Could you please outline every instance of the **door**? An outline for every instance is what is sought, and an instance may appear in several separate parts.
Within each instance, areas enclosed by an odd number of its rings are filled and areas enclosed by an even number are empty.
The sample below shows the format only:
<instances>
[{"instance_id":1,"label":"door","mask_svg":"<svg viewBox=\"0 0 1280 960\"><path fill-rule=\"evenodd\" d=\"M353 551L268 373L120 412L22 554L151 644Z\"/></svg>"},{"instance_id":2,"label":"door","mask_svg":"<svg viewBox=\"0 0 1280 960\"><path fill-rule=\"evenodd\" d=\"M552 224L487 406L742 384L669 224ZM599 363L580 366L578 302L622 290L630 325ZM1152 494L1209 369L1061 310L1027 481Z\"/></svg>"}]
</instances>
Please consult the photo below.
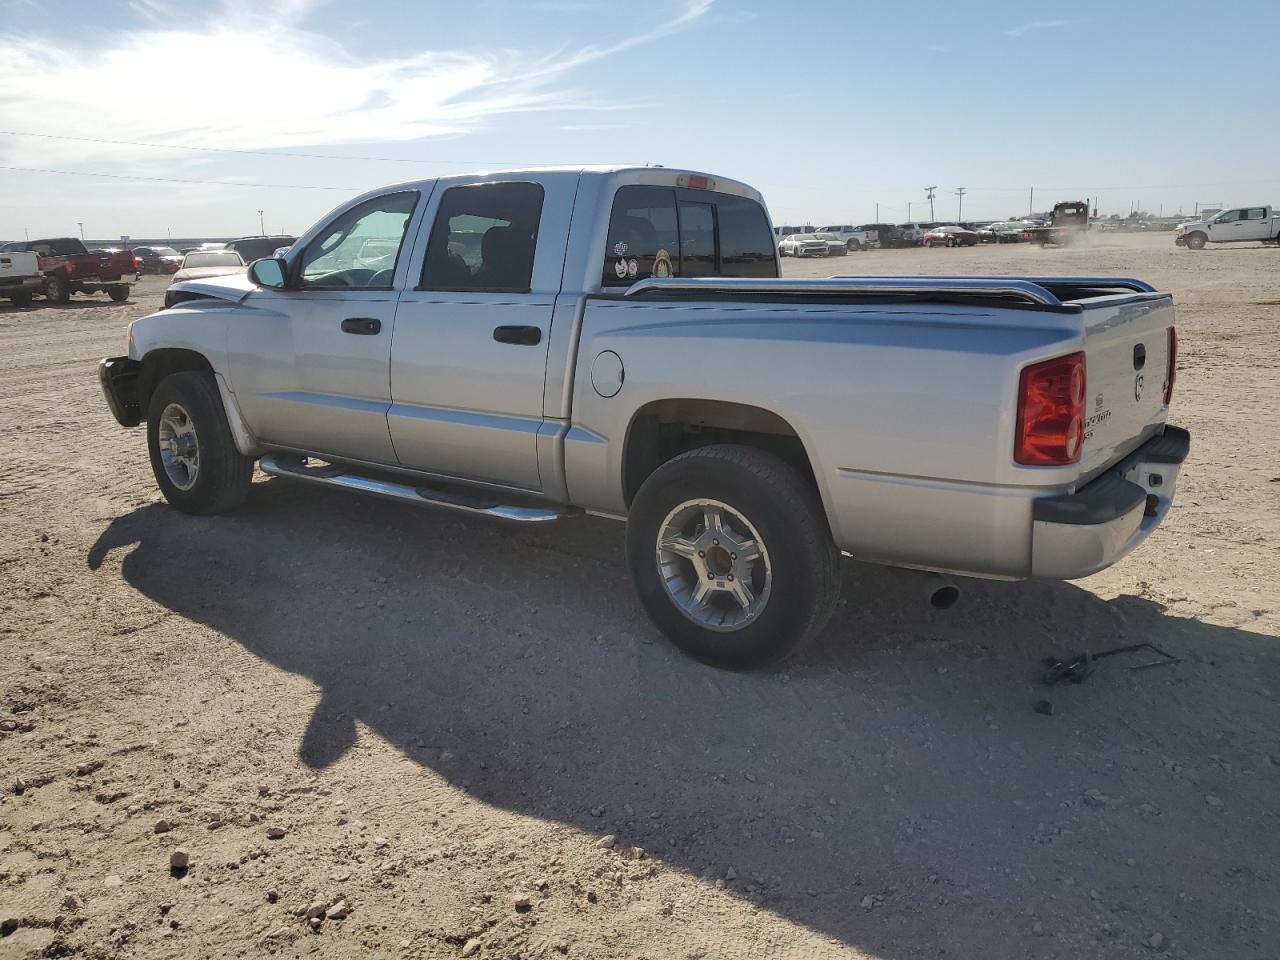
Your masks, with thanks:
<instances>
[{"instance_id":1,"label":"door","mask_svg":"<svg viewBox=\"0 0 1280 960\"><path fill-rule=\"evenodd\" d=\"M292 266L288 290L257 289L245 301L253 310L238 311L229 324L229 362L235 395L248 422L262 443L340 458L390 464L396 463L386 418L391 401L388 381L397 296L407 269L400 256L420 198L418 190L382 195L346 209L316 233Z\"/></svg>"},{"instance_id":2,"label":"door","mask_svg":"<svg viewBox=\"0 0 1280 960\"><path fill-rule=\"evenodd\" d=\"M1270 222L1267 216L1267 209L1263 207L1255 207L1253 208L1245 208L1240 222L1241 226L1241 240L1259 241L1270 238Z\"/></svg>"},{"instance_id":3,"label":"door","mask_svg":"<svg viewBox=\"0 0 1280 960\"><path fill-rule=\"evenodd\" d=\"M541 489L536 439L542 423L543 391L553 309L560 284L576 177L548 176L542 183L508 180L455 186L443 192L436 203L415 283L401 298L391 361L391 404L388 421L397 456L403 466L447 477L481 481L535 491Z\"/></svg>"},{"instance_id":4,"label":"door","mask_svg":"<svg viewBox=\"0 0 1280 960\"><path fill-rule=\"evenodd\" d=\"M1210 240L1217 242L1229 242L1241 239L1244 226L1243 218L1245 213L1244 209L1231 209L1222 212L1213 218L1205 227Z\"/></svg>"}]
</instances>

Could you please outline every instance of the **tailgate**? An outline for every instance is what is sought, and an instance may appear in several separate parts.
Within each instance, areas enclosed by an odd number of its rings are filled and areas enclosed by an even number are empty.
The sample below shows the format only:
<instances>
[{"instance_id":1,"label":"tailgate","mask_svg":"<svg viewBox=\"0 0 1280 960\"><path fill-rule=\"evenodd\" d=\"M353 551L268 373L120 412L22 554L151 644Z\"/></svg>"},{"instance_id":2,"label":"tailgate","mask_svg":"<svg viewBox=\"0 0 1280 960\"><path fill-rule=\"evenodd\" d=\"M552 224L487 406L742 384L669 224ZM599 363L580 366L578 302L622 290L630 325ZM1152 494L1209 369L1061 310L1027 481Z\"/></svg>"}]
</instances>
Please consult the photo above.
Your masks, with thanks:
<instances>
[{"instance_id":1,"label":"tailgate","mask_svg":"<svg viewBox=\"0 0 1280 960\"><path fill-rule=\"evenodd\" d=\"M0 278L28 277L40 275L37 256L33 253L14 252L12 253L0 253Z\"/></svg>"},{"instance_id":2,"label":"tailgate","mask_svg":"<svg viewBox=\"0 0 1280 960\"><path fill-rule=\"evenodd\" d=\"M1164 399L1170 344L1169 330L1174 324L1173 300L1167 295L1144 294L1137 296L1108 296L1084 301L1086 372L1085 429L1080 465L1084 482L1125 456L1162 428L1167 412Z\"/></svg>"}]
</instances>

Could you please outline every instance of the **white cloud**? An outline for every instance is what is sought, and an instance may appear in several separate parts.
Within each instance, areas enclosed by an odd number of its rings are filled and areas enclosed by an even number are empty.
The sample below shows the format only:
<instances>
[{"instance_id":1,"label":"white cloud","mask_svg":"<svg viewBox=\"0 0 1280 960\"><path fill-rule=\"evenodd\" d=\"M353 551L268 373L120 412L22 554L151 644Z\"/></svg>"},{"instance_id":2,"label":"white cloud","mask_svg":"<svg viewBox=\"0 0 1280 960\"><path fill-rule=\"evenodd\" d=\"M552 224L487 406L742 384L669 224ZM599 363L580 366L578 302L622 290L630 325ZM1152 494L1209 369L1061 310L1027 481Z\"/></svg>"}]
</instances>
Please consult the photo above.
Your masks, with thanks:
<instances>
[{"instance_id":1,"label":"white cloud","mask_svg":"<svg viewBox=\"0 0 1280 960\"><path fill-rule=\"evenodd\" d=\"M562 83L571 71L683 28L709 11L713 0L686 0L675 15L650 30L612 44L565 50L537 57L518 51L434 50L403 57L373 58L356 56L339 41L297 25L312 5L306 0L273 4L269 18L240 0L228 0L205 21L181 27L138 29L97 37L82 47L50 37L0 37L0 129L40 134L246 150L414 140L467 133L497 114L540 110L601 109ZM0 160L13 165L47 167L88 160L123 160L179 154L133 146L0 136ZM215 78L203 90L195 82L162 106L140 106L137 92L152 86L157 77ZM85 126L86 91L95 91L92 124Z\"/></svg>"},{"instance_id":2,"label":"white cloud","mask_svg":"<svg viewBox=\"0 0 1280 960\"><path fill-rule=\"evenodd\" d=\"M1078 21L1066 19L1056 19L1052 20L1036 20L1007 29L1003 32L1008 36L1019 37L1028 33L1071 25Z\"/></svg>"}]
</instances>

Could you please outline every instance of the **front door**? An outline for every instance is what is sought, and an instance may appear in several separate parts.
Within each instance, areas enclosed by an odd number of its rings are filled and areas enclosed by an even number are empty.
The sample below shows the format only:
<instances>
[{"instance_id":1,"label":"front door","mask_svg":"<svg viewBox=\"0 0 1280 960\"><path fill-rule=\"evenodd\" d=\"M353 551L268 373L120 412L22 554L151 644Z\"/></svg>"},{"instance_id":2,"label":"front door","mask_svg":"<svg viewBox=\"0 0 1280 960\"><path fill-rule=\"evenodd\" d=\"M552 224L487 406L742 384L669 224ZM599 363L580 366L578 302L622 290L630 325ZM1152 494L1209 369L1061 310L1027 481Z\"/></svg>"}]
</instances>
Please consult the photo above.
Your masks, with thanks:
<instances>
[{"instance_id":1,"label":"front door","mask_svg":"<svg viewBox=\"0 0 1280 960\"><path fill-rule=\"evenodd\" d=\"M234 392L248 423L263 443L341 458L391 464L396 462L386 418L390 403L389 368L398 294L404 280L397 278L397 262L419 198L417 190L380 196L348 208L317 233L293 265L289 290L254 290L245 303L256 308L233 320L229 334L229 360Z\"/></svg>"}]
</instances>

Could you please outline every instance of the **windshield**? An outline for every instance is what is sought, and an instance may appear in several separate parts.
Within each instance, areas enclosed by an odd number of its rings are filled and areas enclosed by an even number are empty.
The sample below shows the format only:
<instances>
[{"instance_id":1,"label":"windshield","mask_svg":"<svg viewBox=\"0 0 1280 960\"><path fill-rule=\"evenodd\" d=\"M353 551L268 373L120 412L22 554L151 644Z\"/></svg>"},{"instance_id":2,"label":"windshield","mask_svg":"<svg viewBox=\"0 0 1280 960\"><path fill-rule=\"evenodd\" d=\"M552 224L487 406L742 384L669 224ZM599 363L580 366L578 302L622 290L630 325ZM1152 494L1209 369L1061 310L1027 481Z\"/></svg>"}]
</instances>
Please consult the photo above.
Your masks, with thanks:
<instances>
[{"instance_id":1,"label":"windshield","mask_svg":"<svg viewBox=\"0 0 1280 960\"><path fill-rule=\"evenodd\" d=\"M169 256L175 257L179 255L177 251L170 247L154 247L150 250L157 255L162 257Z\"/></svg>"},{"instance_id":2,"label":"windshield","mask_svg":"<svg viewBox=\"0 0 1280 960\"><path fill-rule=\"evenodd\" d=\"M243 266L243 260L235 251L212 251L210 252L194 252L187 255L183 262L183 268L234 266Z\"/></svg>"}]
</instances>

